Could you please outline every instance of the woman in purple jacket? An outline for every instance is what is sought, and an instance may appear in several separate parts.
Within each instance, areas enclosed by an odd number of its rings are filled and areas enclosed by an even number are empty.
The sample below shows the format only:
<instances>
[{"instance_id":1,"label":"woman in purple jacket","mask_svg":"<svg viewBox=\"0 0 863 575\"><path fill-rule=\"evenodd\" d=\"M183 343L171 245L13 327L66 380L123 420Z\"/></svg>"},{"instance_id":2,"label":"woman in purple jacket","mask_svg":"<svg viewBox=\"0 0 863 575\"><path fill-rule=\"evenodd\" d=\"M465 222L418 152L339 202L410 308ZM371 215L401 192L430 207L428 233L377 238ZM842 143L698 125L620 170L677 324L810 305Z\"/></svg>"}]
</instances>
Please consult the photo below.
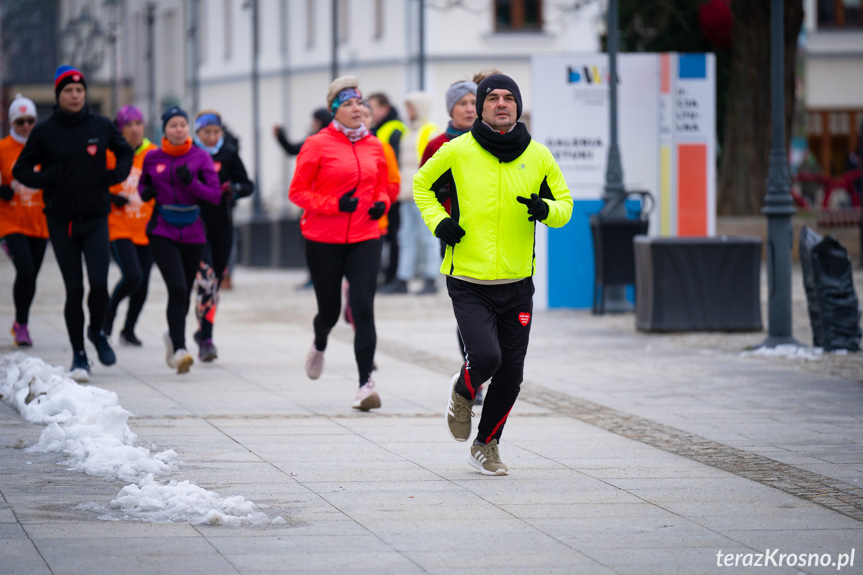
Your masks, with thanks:
<instances>
[{"instance_id":1,"label":"woman in purple jacket","mask_svg":"<svg viewBox=\"0 0 863 575\"><path fill-rule=\"evenodd\" d=\"M209 153L192 144L187 113L175 105L162 115L164 137L160 148L152 151L145 157L139 188L140 195L145 202L154 196L156 200L156 210L147 228L153 257L166 283L168 294L167 317L169 330L164 336L167 364L179 373L187 373L194 361L185 344L185 319L189 308L191 291L206 240L205 232L197 202L202 200L215 204L220 203L221 191L218 177Z\"/></svg>"}]
</instances>

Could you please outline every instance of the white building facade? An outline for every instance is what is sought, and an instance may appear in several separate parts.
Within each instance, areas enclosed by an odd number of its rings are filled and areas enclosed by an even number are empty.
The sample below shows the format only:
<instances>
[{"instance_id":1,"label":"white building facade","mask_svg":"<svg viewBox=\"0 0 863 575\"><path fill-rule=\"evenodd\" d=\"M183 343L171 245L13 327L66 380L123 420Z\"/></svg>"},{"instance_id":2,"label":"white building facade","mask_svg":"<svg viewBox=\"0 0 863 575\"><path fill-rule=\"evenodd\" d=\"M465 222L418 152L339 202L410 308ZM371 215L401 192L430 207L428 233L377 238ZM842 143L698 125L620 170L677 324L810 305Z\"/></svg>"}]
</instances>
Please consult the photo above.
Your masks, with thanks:
<instances>
[{"instance_id":1,"label":"white building facade","mask_svg":"<svg viewBox=\"0 0 863 575\"><path fill-rule=\"evenodd\" d=\"M286 197L294 164L272 136L272 126L282 125L292 142L307 136L313 109L324 106L327 88L333 76L333 31L337 40L335 54L337 75L357 75L363 93L385 92L401 113L404 95L422 87L432 95L432 120L443 130L448 119L444 103L445 90L454 81L468 79L481 70L497 68L519 82L528 116L531 108L530 56L537 53L592 52L599 50L599 36L604 27L604 3L599 0L328 0L126 0L123 4L119 41L120 85L127 79L128 97L161 127L157 117L168 105L181 104L191 113L207 108L218 109L230 131L239 138L241 155L251 176L258 181L262 211L274 218L295 212ZM258 9L257 43L258 108L253 107L253 12ZM107 61L97 73L106 82L113 76ZM71 14L86 2L68 1L65 10ZM424 12L424 51L420 50L421 8ZM240 206L241 213L251 210L251 201Z\"/></svg>"},{"instance_id":2,"label":"white building facade","mask_svg":"<svg viewBox=\"0 0 863 575\"><path fill-rule=\"evenodd\" d=\"M805 80L804 91L808 148L815 156L824 174L838 176L845 172L850 152L859 150L863 117L863 18L863 7L860 0L804 0L805 56Z\"/></svg>"}]
</instances>

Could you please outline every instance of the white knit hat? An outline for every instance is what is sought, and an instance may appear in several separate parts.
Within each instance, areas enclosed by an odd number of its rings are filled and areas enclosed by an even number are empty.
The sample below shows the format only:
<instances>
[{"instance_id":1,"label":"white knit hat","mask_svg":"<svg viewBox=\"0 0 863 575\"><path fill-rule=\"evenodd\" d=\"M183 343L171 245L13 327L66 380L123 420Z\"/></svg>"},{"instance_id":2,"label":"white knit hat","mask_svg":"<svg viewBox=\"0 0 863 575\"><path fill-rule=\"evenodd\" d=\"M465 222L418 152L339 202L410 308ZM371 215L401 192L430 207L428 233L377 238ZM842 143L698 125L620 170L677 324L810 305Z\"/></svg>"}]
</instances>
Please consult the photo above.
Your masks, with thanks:
<instances>
[{"instance_id":1,"label":"white knit hat","mask_svg":"<svg viewBox=\"0 0 863 575\"><path fill-rule=\"evenodd\" d=\"M17 118L29 116L38 119L36 107L33 101L19 93L17 93L9 108L8 117L10 123L14 123Z\"/></svg>"}]
</instances>

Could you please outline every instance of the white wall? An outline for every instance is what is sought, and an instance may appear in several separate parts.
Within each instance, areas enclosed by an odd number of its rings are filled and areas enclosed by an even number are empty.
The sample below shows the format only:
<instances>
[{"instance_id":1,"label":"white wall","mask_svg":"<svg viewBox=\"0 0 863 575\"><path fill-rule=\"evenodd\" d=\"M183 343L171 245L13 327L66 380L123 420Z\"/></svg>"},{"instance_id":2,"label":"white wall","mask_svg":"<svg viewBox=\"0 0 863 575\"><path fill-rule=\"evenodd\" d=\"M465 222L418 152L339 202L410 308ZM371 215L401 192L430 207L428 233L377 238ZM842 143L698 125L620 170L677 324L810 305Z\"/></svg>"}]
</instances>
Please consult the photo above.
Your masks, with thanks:
<instances>
[{"instance_id":1,"label":"white wall","mask_svg":"<svg viewBox=\"0 0 863 575\"><path fill-rule=\"evenodd\" d=\"M331 74L331 1L259 0L260 151L260 186L266 206L275 211L290 209L285 197L295 161L286 157L272 136L272 124L284 125L292 142L307 135L312 110L324 105ZM443 128L449 118L444 107L444 94L451 82L472 77L477 71L494 67L514 77L521 87L526 111L531 110L530 54L571 51L586 52L598 50L598 34L603 26L600 2L577 11L563 9L572 3L544 0L544 30L538 33L498 34L493 31L491 0L465 0L461 6L439 9L448 3L426 0L426 86L432 97L432 120ZM201 62L198 75L200 90L199 106L217 108L241 141L241 155L251 175L254 169L251 88L252 42L251 10L243 7L243 0L199 0L201 15L199 35L202 43ZM348 0L348 38L338 46L339 74L356 74L363 92L384 91L402 111L405 94L418 88L418 0L383 0L383 34L375 36L375 0ZM157 0L156 34L156 112L151 114L148 104L145 1L125 0L125 24L120 36L122 59L120 76L131 80L135 103L149 116L160 116L165 99L177 100L194 115L189 32L193 0ZM61 10L79 9L81 0L61 0ZM309 43L307 8L313 9L313 42ZM100 76L110 75L110 68L101 67ZM100 0L93 0L94 11L103 5Z\"/></svg>"}]
</instances>

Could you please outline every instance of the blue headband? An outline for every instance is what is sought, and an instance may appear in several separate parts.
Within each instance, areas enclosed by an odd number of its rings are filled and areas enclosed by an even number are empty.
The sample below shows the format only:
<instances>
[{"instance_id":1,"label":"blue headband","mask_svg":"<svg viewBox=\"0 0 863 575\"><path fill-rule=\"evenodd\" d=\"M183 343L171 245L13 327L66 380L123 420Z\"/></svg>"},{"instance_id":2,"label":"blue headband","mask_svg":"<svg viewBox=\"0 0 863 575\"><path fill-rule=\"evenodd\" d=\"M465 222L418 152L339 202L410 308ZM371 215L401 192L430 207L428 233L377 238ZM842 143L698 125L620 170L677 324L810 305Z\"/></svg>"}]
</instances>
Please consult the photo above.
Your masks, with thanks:
<instances>
[{"instance_id":1,"label":"blue headband","mask_svg":"<svg viewBox=\"0 0 863 575\"><path fill-rule=\"evenodd\" d=\"M215 114L211 113L207 113L202 115L196 119L195 124L195 130L196 132L207 126L217 126L221 127L221 120L219 116Z\"/></svg>"},{"instance_id":2,"label":"blue headband","mask_svg":"<svg viewBox=\"0 0 863 575\"><path fill-rule=\"evenodd\" d=\"M347 88L344 90L342 90L334 100L332 104L331 108L333 112L344 102L349 100L353 98L362 99L361 94L354 88Z\"/></svg>"}]
</instances>

